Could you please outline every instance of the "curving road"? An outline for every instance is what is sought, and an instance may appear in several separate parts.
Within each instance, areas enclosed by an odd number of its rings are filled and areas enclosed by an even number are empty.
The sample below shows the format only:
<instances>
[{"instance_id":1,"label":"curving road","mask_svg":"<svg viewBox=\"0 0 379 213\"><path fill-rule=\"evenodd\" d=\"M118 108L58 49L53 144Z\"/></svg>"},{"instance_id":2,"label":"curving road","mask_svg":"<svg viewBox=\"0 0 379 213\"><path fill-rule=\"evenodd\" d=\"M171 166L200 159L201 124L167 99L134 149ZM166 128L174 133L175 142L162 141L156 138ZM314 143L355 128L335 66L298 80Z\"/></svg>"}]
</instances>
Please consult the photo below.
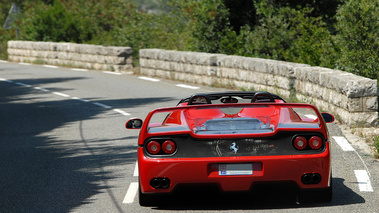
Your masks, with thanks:
<instances>
[{"instance_id":1,"label":"curving road","mask_svg":"<svg viewBox=\"0 0 379 213\"><path fill-rule=\"evenodd\" d=\"M169 211L190 212L194 211L209 212L221 211L234 212L353 212L379 212L379 163L355 146L350 143L336 124L328 125L332 137L334 198L332 203L324 204L320 203L299 204L287 200L268 192L263 195L254 195L251 199L239 194L225 197L215 195L206 197L201 192L170 199L171 205L158 208L139 207L137 192L138 171L136 169L136 142L138 131L125 130L124 125L129 118L136 117L144 118L148 112L155 108L176 105L180 99L193 93L220 90L197 85L188 85L178 82L122 74L38 65L12 63L0 60L0 212L164 212Z\"/></svg>"}]
</instances>

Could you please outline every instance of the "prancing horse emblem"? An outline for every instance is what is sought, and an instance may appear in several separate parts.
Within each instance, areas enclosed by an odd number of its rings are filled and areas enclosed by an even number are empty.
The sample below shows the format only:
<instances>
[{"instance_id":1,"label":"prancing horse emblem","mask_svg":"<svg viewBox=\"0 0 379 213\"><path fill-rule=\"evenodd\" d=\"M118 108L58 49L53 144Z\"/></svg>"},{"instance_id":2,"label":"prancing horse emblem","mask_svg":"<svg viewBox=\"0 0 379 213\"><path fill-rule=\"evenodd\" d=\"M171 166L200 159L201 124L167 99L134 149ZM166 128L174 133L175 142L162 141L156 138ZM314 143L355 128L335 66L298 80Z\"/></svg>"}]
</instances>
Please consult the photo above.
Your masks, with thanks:
<instances>
[{"instance_id":1,"label":"prancing horse emblem","mask_svg":"<svg viewBox=\"0 0 379 213\"><path fill-rule=\"evenodd\" d=\"M239 149L239 146L236 146L236 144L234 141L230 146L230 151L231 149L234 153L235 155Z\"/></svg>"}]
</instances>

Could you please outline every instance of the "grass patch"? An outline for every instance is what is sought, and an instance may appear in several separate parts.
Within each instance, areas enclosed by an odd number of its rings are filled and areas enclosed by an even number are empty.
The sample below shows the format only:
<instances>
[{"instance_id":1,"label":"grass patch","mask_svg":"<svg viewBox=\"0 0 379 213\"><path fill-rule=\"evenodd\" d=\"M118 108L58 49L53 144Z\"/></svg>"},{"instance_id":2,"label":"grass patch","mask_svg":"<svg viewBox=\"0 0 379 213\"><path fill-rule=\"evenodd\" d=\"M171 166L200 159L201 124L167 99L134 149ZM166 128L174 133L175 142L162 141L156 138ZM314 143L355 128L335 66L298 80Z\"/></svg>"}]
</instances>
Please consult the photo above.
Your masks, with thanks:
<instances>
[{"instance_id":1,"label":"grass patch","mask_svg":"<svg viewBox=\"0 0 379 213\"><path fill-rule=\"evenodd\" d=\"M375 158L379 158L379 136L374 136L373 141L373 145L375 148L376 153L375 154Z\"/></svg>"}]
</instances>

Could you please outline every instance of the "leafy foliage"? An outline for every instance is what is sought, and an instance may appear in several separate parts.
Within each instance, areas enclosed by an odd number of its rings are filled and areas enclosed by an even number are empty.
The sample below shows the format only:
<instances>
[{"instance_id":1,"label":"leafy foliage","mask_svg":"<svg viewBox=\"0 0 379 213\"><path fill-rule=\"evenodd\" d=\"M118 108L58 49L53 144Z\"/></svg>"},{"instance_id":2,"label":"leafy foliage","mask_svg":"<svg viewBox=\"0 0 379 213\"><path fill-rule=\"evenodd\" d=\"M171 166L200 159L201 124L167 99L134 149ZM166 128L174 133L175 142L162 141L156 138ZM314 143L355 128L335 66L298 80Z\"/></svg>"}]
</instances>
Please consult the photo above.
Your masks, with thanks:
<instances>
[{"instance_id":1,"label":"leafy foliage","mask_svg":"<svg viewBox=\"0 0 379 213\"><path fill-rule=\"evenodd\" d=\"M338 9L337 18L338 21L336 25L337 31L336 42L340 45L342 53L338 61L338 65L340 68L359 75L374 78L378 78L379 66L379 1L373 0L367 0L359 1L349 0Z\"/></svg>"},{"instance_id":2,"label":"leafy foliage","mask_svg":"<svg viewBox=\"0 0 379 213\"><path fill-rule=\"evenodd\" d=\"M141 0L15 0L23 13L23 19L18 22L20 31L20 39L26 40L49 41L62 41L105 45L128 46L133 47L134 55L137 59L139 48L156 48L195 51L266 58L288 61L345 70L371 78L378 78L379 60L379 2L375 0L365 0L361 1L349 0L312 0L306 1L286 0ZM15 29L7 30L0 28L0 58L6 58L6 40L15 39ZM6 17L13 0L0 0L0 22L4 23Z\"/></svg>"}]
</instances>

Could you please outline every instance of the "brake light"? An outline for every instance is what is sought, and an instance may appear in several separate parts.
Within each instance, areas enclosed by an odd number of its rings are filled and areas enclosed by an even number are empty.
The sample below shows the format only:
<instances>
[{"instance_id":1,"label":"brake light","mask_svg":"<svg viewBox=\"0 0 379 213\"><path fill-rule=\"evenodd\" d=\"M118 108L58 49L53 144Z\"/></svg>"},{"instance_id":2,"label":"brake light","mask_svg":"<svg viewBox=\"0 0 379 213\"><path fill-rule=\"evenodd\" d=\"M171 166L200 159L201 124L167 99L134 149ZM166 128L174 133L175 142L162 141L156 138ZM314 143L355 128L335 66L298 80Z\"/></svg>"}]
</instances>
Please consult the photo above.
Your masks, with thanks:
<instances>
[{"instance_id":1,"label":"brake light","mask_svg":"<svg viewBox=\"0 0 379 213\"><path fill-rule=\"evenodd\" d=\"M157 141L150 141L147 145L147 151L151 154L158 154L160 152L161 148L160 142L159 144Z\"/></svg>"},{"instance_id":2,"label":"brake light","mask_svg":"<svg viewBox=\"0 0 379 213\"><path fill-rule=\"evenodd\" d=\"M312 136L314 137L311 137L309 141L309 145L311 148L316 150L321 148L322 144L322 140L321 138L317 136Z\"/></svg>"},{"instance_id":3,"label":"brake light","mask_svg":"<svg viewBox=\"0 0 379 213\"><path fill-rule=\"evenodd\" d=\"M304 150L307 146L307 139L305 137L299 136L295 138L293 142L294 147L298 150Z\"/></svg>"},{"instance_id":4,"label":"brake light","mask_svg":"<svg viewBox=\"0 0 379 213\"><path fill-rule=\"evenodd\" d=\"M169 154L171 154L175 152L176 148L176 146L174 142L170 140L166 140L162 145L162 149L164 153Z\"/></svg>"}]
</instances>

